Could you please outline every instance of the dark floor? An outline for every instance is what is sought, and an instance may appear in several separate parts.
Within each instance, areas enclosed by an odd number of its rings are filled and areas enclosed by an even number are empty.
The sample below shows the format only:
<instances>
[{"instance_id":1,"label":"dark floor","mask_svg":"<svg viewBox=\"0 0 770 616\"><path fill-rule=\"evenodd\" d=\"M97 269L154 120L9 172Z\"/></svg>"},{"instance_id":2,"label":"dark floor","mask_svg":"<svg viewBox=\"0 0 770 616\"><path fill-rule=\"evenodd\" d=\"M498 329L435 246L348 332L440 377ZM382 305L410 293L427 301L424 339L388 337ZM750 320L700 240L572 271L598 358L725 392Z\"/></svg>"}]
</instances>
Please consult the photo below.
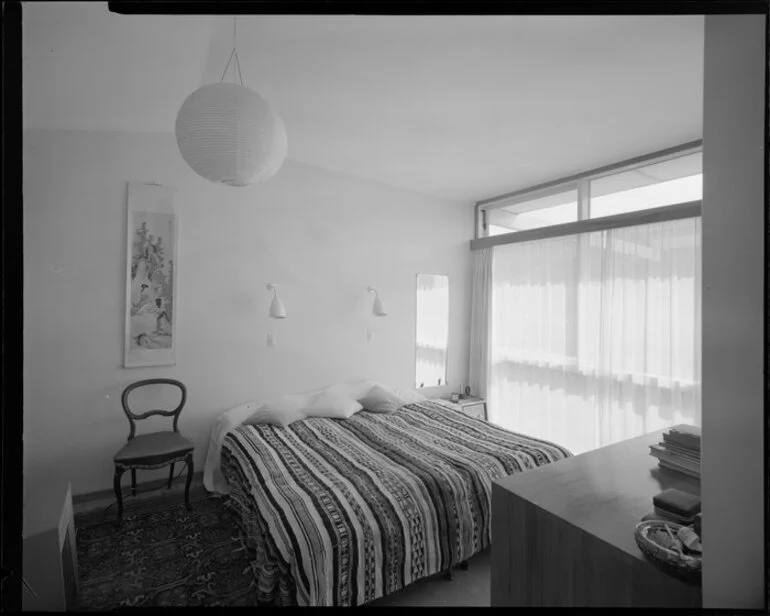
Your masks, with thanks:
<instances>
[{"instance_id":1,"label":"dark floor","mask_svg":"<svg viewBox=\"0 0 770 616\"><path fill-rule=\"evenodd\" d=\"M465 607L490 606L490 550L486 549L470 559L468 570L464 571L458 568L454 570L454 579L450 581L446 580L440 575L418 581L398 592L370 603L369 606L406 606L443 607L460 606Z\"/></svg>"},{"instance_id":2,"label":"dark floor","mask_svg":"<svg viewBox=\"0 0 770 616\"><path fill-rule=\"evenodd\" d=\"M458 606L469 607L490 605L490 551L488 549L470 558L467 571L455 567L453 580L445 580L441 574L420 580L398 592L369 603L370 606L408 606L441 607ZM74 504L75 515L110 506L110 510L106 515L114 515L115 505L114 496L106 496ZM169 494L165 488L143 490L140 485L138 496L124 496L124 504L156 497L160 494ZM178 481L172 488L172 492L177 492L183 500L184 482ZM200 475L193 481L193 488L200 485Z\"/></svg>"}]
</instances>

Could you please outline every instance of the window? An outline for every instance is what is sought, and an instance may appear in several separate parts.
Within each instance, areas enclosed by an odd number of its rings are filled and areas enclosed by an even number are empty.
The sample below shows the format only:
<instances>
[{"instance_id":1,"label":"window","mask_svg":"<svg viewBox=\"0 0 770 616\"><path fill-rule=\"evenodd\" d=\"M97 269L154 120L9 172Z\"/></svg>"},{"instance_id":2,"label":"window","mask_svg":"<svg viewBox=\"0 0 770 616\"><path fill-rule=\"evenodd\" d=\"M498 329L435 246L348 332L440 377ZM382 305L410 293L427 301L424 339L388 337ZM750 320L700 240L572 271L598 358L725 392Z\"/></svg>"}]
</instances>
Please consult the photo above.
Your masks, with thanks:
<instances>
[{"instance_id":1,"label":"window","mask_svg":"<svg viewBox=\"0 0 770 616\"><path fill-rule=\"evenodd\" d=\"M590 181L590 219L693 201L702 200L702 152L688 155L610 175Z\"/></svg>"},{"instance_id":2,"label":"window","mask_svg":"<svg viewBox=\"0 0 770 616\"><path fill-rule=\"evenodd\" d=\"M695 217L507 244L493 247L490 305L488 410L490 421L511 430L562 444L576 454L680 423L700 424L701 217Z\"/></svg>"},{"instance_id":3,"label":"window","mask_svg":"<svg viewBox=\"0 0 770 616\"><path fill-rule=\"evenodd\" d=\"M529 199L489 210L487 214L487 220L489 225L494 228L495 233L488 233L493 235L537 228L578 221L578 196L577 189L567 190L533 199Z\"/></svg>"},{"instance_id":4,"label":"window","mask_svg":"<svg viewBox=\"0 0 770 616\"><path fill-rule=\"evenodd\" d=\"M490 421L514 431L557 442L578 453L680 423L700 424L700 236L700 206L703 178L701 145L694 143L479 203L477 248L492 248L487 402ZM504 233L513 237L486 243L481 238ZM649 217L644 210L659 210Z\"/></svg>"},{"instance_id":5,"label":"window","mask_svg":"<svg viewBox=\"0 0 770 616\"><path fill-rule=\"evenodd\" d=\"M477 237L488 237L645 210L702 200L702 154L699 144L689 144L680 148L633 161L627 161L608 168L599 169L530 190L518 191L514 194L481 202Z\"/></svg>"},{"instance_id":6,"label":"window","mask_svg":"<svg viewBox=\"0 0 770 616\"><path fill-rule=\"evenodd\" d=\"M489 224L487 228L487 236L492 236L499 235L507 233L510 233L513 229L505 227L492 224Z\"/></svg>"}]
</instances>

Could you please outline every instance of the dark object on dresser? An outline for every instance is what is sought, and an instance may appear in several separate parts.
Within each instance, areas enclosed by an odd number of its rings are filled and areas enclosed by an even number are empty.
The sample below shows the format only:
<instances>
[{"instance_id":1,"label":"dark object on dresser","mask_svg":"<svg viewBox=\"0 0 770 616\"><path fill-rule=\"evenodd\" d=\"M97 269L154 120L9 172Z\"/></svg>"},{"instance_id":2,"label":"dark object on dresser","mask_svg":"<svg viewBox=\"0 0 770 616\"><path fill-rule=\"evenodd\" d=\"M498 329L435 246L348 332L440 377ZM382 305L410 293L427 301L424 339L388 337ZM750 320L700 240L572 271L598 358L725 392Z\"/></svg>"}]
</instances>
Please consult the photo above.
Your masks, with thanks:
<instances>
[{"instance_id":1,"label":"dark object on dresser","mask_svg":"<svg viewBox=\"0 0 770 616\"><path fill-rule=\"evenodd\" d=\"M687 549L684 534L690 530L686 527L672 522L652 520L637 524L634 534L637 545L646 556L661 570L686 582L699 585L701 581L702 561L699 544L692 544L698 551Z\"/></svg>"},{"instance_id":2,"label":"dark object on dresser","mask_svg":"<svg viewBox=\"0 0 770 616\"><path fill-rule=\"evenodd\" d=\"M669 488L653 497L653 502L655 513L682 524L691 524L694 520L696 514L700 512L701 508L701 502L700 498L692 494L673 488Z\"/></svg>"},{"instance_id":3,"label":"dark object on dresser","mask_svg":"<svg viewBox=\"0 0 770 616\"><path fill-rule=\"evenodd\" d=\"M703 537L702 530L702 513L695 514L693 528L695 532L702 541Z\"/></svg>"},{"instance_id":4,"label":"dark object on dresser","mask_svg":"<svg viewBox=\"0 0 770 616\"><path fill-rule=\"evenodd\" d=\"M175 463L184 462L187 467L187 476L185 494L185 502L187 509L191 509L189 498L189 490L194 470L193 457L194 443L179 433L178 426L178 419L186 400L187 394L185 385L178 380L166 378L156 378L136 382L126 387L122 394L121 401L123 409L130 423L130 432L127 443L114 457L115 468L114 489L118 504L117 525L121 523L123 508L120 479L125 470L131 470L132 484L132 492L136 496L136 469L157 469L170 465L168 487L171 488ZM137 388L157 384L173 385L181 390L181 400L174 410L152 410L139 414L134 413L129 409L128 395ZM173 431L155 432L136 436L136 422L154 415L173 417Z\"/></svg>"}]
</instances>

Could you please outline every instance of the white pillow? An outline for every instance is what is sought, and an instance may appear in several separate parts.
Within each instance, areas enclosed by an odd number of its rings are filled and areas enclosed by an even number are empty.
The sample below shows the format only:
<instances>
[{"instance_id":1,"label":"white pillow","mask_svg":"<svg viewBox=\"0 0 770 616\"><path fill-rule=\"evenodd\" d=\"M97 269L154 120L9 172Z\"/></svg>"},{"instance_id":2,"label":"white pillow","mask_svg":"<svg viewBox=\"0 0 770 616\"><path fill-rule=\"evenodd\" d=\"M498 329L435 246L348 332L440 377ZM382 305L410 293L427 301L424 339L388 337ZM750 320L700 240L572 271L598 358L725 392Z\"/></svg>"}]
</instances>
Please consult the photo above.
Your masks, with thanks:
<instances>
[{"instance_id":1,"label":"white pillow","mask_svg":"<svg viewBox=\"0 0 770 616\"><path fill-rule=\"evenodd\" d=\"M337 393L332 391L327 390L316 394L302 411L305 417L323 417L347 419L362 409L361 404L354 399Z\"/></svg>"},{"instance_id":2,"label":"white pillow","mask_svg":"<svg viewBox=\"0 0 770 616\"><path fill-rule=\"evenodd\" d=\"M379 385L375 385L367 395L359 400L364 409L374 412L383 413L391 412L395 411L402 406L408 403L394 393Z\"/></svg>"},{"instance_id":3,"label":"white pillow","mask_svg":"<svg viewBox=\"0 0 770 616\"><path fill-rule=\"evenodd\" d=\"M261 406L250 416L242 423L252 425L270 425L282 427L286 427L295 421L305 418L304 409L308 401L307 396L297 395L290 395L273 402L269 402Z\"/></svg>"}]
</instances>

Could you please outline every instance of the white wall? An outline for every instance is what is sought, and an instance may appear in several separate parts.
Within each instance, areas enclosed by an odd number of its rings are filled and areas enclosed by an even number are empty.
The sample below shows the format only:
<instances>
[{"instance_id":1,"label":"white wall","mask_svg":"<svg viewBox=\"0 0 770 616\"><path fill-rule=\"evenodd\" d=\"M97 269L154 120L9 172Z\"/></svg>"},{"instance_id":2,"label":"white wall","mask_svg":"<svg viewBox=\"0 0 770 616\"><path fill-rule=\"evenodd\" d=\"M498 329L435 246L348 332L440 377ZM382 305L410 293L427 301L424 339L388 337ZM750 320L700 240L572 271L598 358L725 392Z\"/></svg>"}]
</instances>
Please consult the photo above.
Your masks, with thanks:
<instances>
[{"instance_id":1,"label":"white wall","mask_svg":"<svg viewBox=\"0 0 770 616\"><path fill-rule=\"evenodd\" d=\"M702 431L702 503L704 520L703 608L760 609L765 605L765 505L763 398L766 377L763 373L764 325L763 305L764 261L765 95L765 17L756 15L708 15L705 22L703 175L703 296Z\"/></svg>"},{"instance_id":2,"label":"white wall","mask_svg":"<svg viewBox=\"0 0 770 616\"><path fill-rule=\"evenodd\" d=\"M419 272L449 274L451 287L449 383L453 390L467 381L470 268L468 242L473 232L473 205L444 201L287 160L277 176L262 186L239 188L215 185L196 176L180 158L173 134L70 131L31 131L24 134L24 367L24 458L25 490L48 479L69 478L76 495L112 487L112 457L125 442L129 425L119 403L120 390L132 381L157 376L180 378L188 387L188 399L179 427L196 441L196 469L201 471L211 424L220 412L243 401L316 388L351 378L371 378L393 386L411 388L414 381L415 275ZM154 182L175 187L179 217L177 366L123 369L126 181ZM276 283L290 318L280 321L267 319L271 294L264 288L267 281ZM387 318L373 318L367 284L377 287L390 314ZM266 347L266 333L275 333L277 347ZM375 329L373 342L366 344L366 327ZM161 476L145 472L138 481ZM449 389L432 389L431 394L446 394Z\"/></svg>"}]
</instances>

